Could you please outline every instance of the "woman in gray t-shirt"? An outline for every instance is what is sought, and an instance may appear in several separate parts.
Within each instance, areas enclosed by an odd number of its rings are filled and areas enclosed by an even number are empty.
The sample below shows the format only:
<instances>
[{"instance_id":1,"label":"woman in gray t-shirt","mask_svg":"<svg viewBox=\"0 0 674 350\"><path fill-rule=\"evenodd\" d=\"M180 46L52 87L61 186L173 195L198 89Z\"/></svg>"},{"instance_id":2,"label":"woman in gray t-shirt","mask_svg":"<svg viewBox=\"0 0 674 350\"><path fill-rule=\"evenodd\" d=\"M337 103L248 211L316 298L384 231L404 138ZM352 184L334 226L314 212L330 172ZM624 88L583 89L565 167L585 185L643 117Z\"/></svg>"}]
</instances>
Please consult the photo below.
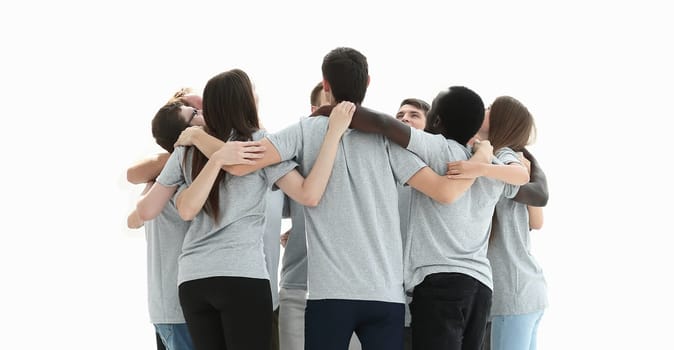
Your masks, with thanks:
<instances>
[{"instance_id":1,"label":"woman in gray t-shirt","mask_svg":"<svg viewBox=\"0 0 674 350\"><path fill-rule=\"evenodd\" d=\"M197 151L196 147L176 147L158 178L156 184L138 204L139 212L153 209L178 190L175 201L179 215L185 220L191 221L184 240L179 261L178 282L181 307L196 349L268 349L271 345L272 306L268 272L265 266L262 240L265 224L265 196L274 183L295 200L306 206L315 206L321 198L330 175L341 135L348 128L355 106L347 102L336 107L317 162L305 180L295 169L296 163L290 161L282 162L242 176L234 176L226 172L230 152L224 148ZM203 112L207 132L221 141L238 141L259 140L266 134L260 129L253 86L245 72L235 69L216 75L207 82L203 95Z\"/></svg>"}]
</instances>

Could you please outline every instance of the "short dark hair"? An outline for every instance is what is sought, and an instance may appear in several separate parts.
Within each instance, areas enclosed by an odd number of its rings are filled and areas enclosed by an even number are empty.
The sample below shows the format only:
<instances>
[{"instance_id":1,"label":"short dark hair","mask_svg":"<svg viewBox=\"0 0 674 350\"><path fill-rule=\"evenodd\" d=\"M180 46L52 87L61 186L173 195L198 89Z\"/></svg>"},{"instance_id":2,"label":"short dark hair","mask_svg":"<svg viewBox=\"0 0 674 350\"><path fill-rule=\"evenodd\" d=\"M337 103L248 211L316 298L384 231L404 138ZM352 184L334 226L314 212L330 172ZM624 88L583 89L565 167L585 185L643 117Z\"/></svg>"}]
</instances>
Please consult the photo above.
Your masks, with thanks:
<instances>
[{"instance_id":1,"label":"short dark hair","mask_svg":"<svg viewBox=\"0 0 674 350\"><path fill-rule=\"evenodd\" d=\"M324 78L330 85L331 92L336 102L349 101L358 104L362 103L366 92L369 78L368 71L368 65L366 57L361 53L354 49L346 47L339 47L329 52L324 58L322 65L322 73Z\"/></svg>"},{"instance_id":2,"label":"short dark hair","mask_svg":"<svg viewBox=\"0 0 674 350\"><path fill-rule=\"evenodd\" d=\"M170 153L174 152L174 145L182 131L190 126L188 122L181 116L181 107L185 105L179 101L174 101L166 104L158 110L151 122L153 136L157 144Z\"/></svg>"},{"instance_id":3,"label":"short dark hair","mask_svg":"<svg viewBox=\"0 0 674 350\"><path fill-rule=\"evenodd\" d=\"M416 107L416 108L422 110L426 115L430 109L430 105L426 102L423 100L416 98L405 98L401 103L399 107L401 107L404 105L410 105Z\"/></svg>"},{"instance_id":4,"label":"short dark hair","mask_svg":"<svg viewBox=\"0 0 674 350\"><path fill-rule=\"evenodd\" d=\"M447 90L441 91L433 101L431 108L427 116L428 120L426 131L436 134L442 134L445 138L454 140L462 145L466 145L471 138L479 131L484 119L485 110L483 102L481 98L478 94L466 87L460 86L452 86Z\"/></svg>"},{"instance_id":5,"label":"short dark hair","mask_svg":"<svg viewBox=\"0 0 674 350\"><path fill-rule=\"evenodd\" d=\"M320 102L320 94L323 89L323 84L321 80L312 90L310 96L310 100L311 106L319 106Z\"/></svg>"}]
</instances>

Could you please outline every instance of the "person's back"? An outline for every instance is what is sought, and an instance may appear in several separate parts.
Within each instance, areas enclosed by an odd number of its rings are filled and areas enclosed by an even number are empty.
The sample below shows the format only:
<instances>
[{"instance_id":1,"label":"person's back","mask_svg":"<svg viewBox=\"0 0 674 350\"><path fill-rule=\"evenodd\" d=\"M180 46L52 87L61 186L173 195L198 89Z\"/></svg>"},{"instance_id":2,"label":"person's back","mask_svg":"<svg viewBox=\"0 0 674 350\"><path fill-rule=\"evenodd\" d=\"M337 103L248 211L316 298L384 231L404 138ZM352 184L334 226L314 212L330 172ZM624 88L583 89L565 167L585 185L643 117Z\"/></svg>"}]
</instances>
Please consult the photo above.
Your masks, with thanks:
<instances>
[{"instance_id":1,"label":"person's back","mask_svg":"<svg viewBox=\"0 0 674 350\"><path fill-rule=\"evenodd\" d=\"M397 201L397 184L403 184L425 165L413 155L399 146L390 144L385 137L348 129L342 137L329 181L321 202L314 208L305 208L308 258L308 298L306 312L306 349L346 349L354 329L364 348L402 349L402 328L404 316L404 298L402 274L402 242L399 225ZM365 58L355 50L339 48L326 55L323 67L326 86L337 102L347 100L360 103L363 99L369 78ZM328 117L305 118L297 124L267 137L279 152L282 160L295 159L300 165L300 172L305 174L314 164L328 125ZM334 72L355 62L359 74ZM336 94L352 92L345 85L360 88L350 96ZM343 79L353 79L357 83L345 84Z\"/></svg>"}]
</instances>

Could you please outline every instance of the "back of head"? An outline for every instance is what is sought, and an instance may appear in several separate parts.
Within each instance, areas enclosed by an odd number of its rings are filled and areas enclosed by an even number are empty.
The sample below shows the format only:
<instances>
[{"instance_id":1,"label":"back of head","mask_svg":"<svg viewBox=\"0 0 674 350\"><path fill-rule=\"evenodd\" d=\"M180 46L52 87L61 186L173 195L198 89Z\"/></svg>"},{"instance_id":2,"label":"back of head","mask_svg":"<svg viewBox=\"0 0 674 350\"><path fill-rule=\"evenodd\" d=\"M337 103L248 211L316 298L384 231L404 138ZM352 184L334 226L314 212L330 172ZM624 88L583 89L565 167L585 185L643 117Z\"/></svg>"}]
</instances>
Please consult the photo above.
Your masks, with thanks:
<instances>
[{"instance_id":1,"label":"back of head","mask_svg":"<svg viewBox=\"0 0 674 350\"><path fill-rule=\"evenodd\" d=\"M312 107L319 107L321 104L321 94L323 90L323 84L324 83L320 82L312 89L310 96L310 102Z\"/></svg>"},{"instance_id":2,"label":"back of head","mask_svg":"<svg viewBox=\"0 0 674 350\"><path fill-rule=\"evenodd\" d=\"M484 115L485 111L483 102L481 98L478 94L466 87L460 86L452 86L448 90L442 91L437 95L433 102L430 110L427 116L428 122L427 121L426 131L436 134L442 134L445 138L454 140L462 145L466 145L471 138L478 132L484 120Z\"/></svg>"},{"instance_id":3,"label":"back of head","mask_svg":"<svg viewBox=\"0 0 674 350\"><path fill-rule=\"evenodd\" d=\"M535 125L533 117L529 111L521 102L514 98L509 96L499 96L492 104L489 109L489 139L495 150L504 147L508 147L516 151L522 151L526 145L530 143L535 133Z\"/></svg>"},{"instance_id":4,"label":"back of head","mask_svg":"<svg viewBox=\"0 0 674 350\"><path fill-rule=\"evenodd\" d=\"M259 123L255 98L251 81L246 73L239 69L232 69L212 77L206 84L203 94L203 114L205 123L209 132L214 136L224 141L228 140L233 130L235 139L242 140L250 140L252 134L259 129Z\"/></svg>"},{"instance_id":5,"label":"back of head","mask_svg":"<svg viewBox=\"0 0 674 350\"><path fill-rule=\"evenodd\" d=\"M152 120L152 133L156 143L168 152L172 153L174 149L174 145L182 131L190 126L188 122L181 116L181 108L184 104L178 101L174 101L168 103L160 108Z\"/></svg>"},{"instance_id":6,"label":"back of head","mask_svg":"<svg viewBox=\"0 0 674 350\"><path fill-rule=\"evenodd\" d=\"M344 47L340 47L331 51L324 57L322 65L322 73L324 78L330 85L331 92L336 102L349 101L358 104L363 102L369 81L368 65L366 57L361 53L355 49Z\"/></svg>"}]
</instances>

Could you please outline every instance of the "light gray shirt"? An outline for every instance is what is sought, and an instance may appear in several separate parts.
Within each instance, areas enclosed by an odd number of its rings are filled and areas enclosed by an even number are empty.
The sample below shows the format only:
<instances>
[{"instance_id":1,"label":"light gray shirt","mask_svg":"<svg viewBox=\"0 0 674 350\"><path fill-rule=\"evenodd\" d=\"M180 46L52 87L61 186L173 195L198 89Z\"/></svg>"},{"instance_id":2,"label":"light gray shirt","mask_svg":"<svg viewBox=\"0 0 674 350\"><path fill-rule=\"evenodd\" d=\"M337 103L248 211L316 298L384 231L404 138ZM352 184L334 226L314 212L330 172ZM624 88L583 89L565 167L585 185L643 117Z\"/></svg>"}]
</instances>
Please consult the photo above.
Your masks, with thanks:
<instances>
[{"instance_id":1,"label":"light gray shirt","mask_svg":"<svg viewBox=\"0 0 674 350\"><path fill-rule=\"evenodd\" d=\"M233 176L226 173L224 181L219 184L220 197L219 202L220 219L216 222L202 210L191 222L182 247L182 253L179 258L178 284L186 281L219 276L229 276L270 279L265 263L262 238L265 230L266 193L275 182L297 166L295 162L283 162L243 176ZM192 146L187 153L185 147L178 147L173 152L156 182L166 186L174 186L192 183L191 172ZM264 137L264 131L258 131L253 136L254 141ZM186 157L187 161L183 169L183 161Z\"/></svg>"},{"instance_id":2,"label":"light gray shirt","mask_svg":"<svg viewBox=\"0 0 674 350\"><path fill-rule=\"evenodd\" d=\"M496 206L488 252L488 257L492 267L494 285L493 298L491 312L492 316L499 315L513 315L530 313L542 310L548 305L547 294L547 285L541 268L532 255L530 249L529 213L526 205L507 198L502 197Z\"/></svg>"},{"instance_id":3,"label":"light gray shirt","mask_svg":"<svg viewBox=\"0 0 674 350\"><path fill-rule=\"evenodd\" d=\"M266 266L269 274L273 311L279 306L278 277L278 270L280 255L280 248L281 220L284 198L283 192L277 190L273 191L269 190L266 196L266 222L265 233L263 237L264 250Z\"/></svg>"},{"instance_id":4,"label":"light gray shirt","mask_svg":"<svg viewBox=\"0 0 674 350\"><path fill-rule=\"evenodd\" d=\"M190 223L181 219L175 207L174 196L155 219L144 222L147 245L147 270L148 292L148 302L150 321L154 324L170 324L185 323L185 321L179 301L177 284L178 264L178 258L181 252L182 243Z\"/></svg>"},{"instance_id":5,"label":"light gray shirt","mask_svg":"<svg viewBox=\"0 0 674 350\"><path fill-rule=\"evenodd\" d=\"M508 185L501 181L479 177L467 192L454 202L448 205L439 203L417 191L412 189L410 217L404 252L405 266L405 287L409 294L429 274L444 272L467 274L492 289L492 279L491 270L487 256L487 249L490 225L495 205L502 195L511 198L517 193L518 186ZM412 151L428 164L436 173L443 174L447 172L447 162L470 159L471 151L454 141L445 139L443 135L433 135L420 130L412 129L408 150ZM515 153L510 151L512 157L517 161Z\"/></svg>"},{"instance_id":6,"label":"light gray shirt","mask_svg":"<svg viewBox=\"0 0 674 350\"><path fill-rule=\"evenodd\" d=\"M403 184L413 175L426 165L415 156L397 145L390 144L383 136L364 133L354 130L347 130L341 138L335 162L324 196L316 208L305 208L308 269L308 299L343 299L381 301L403 303L402 246L399 221L396 184ZM269 139L279 152L282 160L295 159L300 165L300 172L306 175L314 164L328 126L328 118L312 116L277 133L270 135Z\"/></svg>"},{"instance_id":7,"label":"light gray shirt","mask_svg":"<svg viewBox=\"0 0 674 350\"><path fill-rule=\"evenodd\" d=\"M290 217L292 225L291 230L284 252L280 276L280 284L281 288L307 290L307 255L304 210L304 206L285 196L284 211L284 217Z\"/></svg>"}]
</instances>

